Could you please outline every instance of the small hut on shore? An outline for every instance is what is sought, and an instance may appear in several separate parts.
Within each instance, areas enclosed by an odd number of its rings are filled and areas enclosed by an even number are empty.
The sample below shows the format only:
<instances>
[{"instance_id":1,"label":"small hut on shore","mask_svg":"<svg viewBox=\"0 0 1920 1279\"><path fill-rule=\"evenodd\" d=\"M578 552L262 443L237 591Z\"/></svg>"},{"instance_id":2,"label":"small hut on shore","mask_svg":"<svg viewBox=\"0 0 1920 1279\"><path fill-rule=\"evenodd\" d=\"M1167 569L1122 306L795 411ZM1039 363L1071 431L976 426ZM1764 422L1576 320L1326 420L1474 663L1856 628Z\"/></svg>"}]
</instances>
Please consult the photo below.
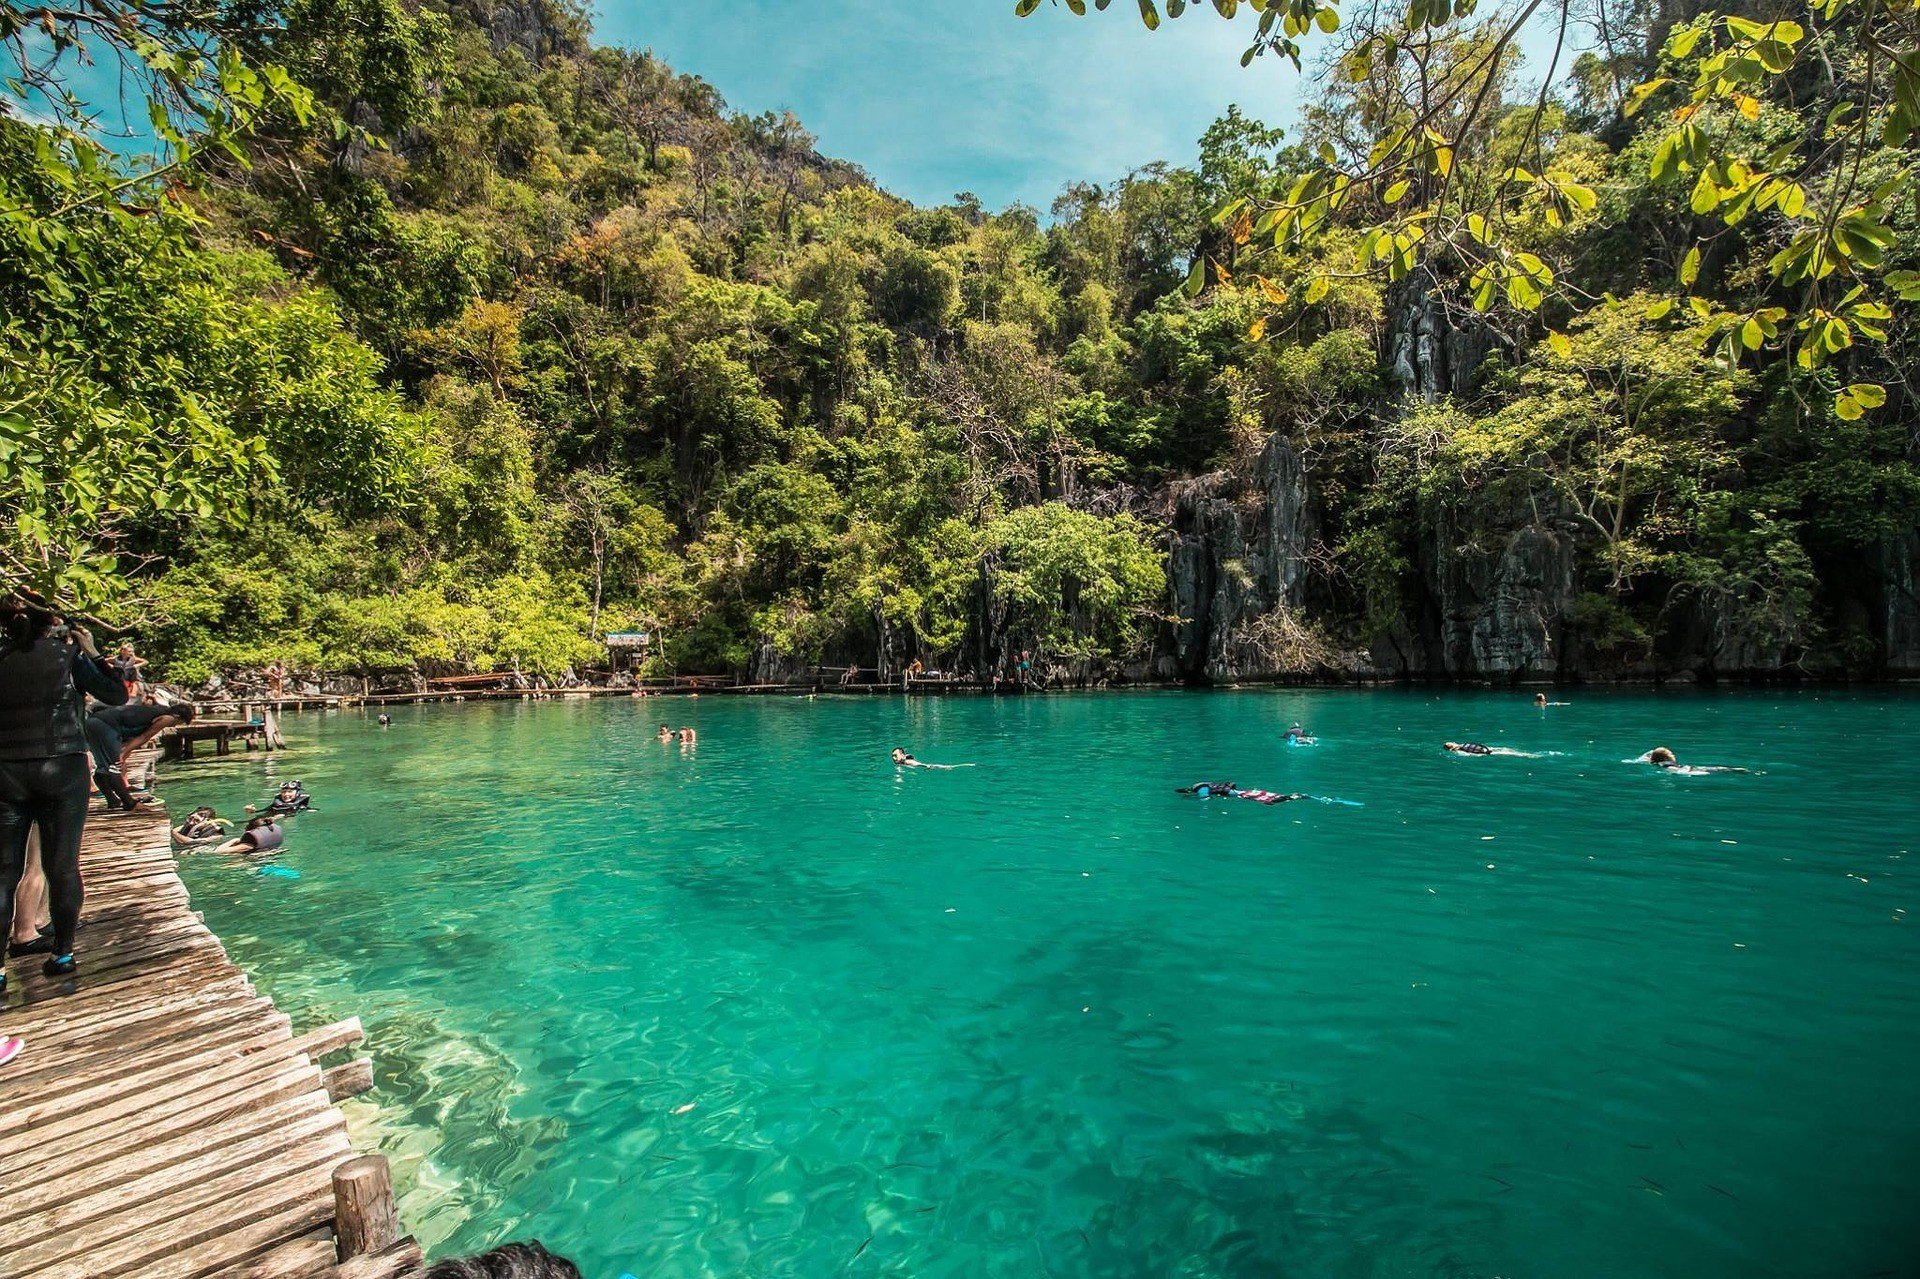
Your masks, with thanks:
<instances>
[{"instance_id":1,"label":"small hut on shore","mask_svg":"<svg viewBox=\"0 0 1920 1279\"><path fill-rule=\"evenodd\" d=\"M643 665L649 653L650 633L646 631L622 631L608 633L604 640L609 653L610 667L615 672L636 670Z\"/></svg>"}]
</instances>

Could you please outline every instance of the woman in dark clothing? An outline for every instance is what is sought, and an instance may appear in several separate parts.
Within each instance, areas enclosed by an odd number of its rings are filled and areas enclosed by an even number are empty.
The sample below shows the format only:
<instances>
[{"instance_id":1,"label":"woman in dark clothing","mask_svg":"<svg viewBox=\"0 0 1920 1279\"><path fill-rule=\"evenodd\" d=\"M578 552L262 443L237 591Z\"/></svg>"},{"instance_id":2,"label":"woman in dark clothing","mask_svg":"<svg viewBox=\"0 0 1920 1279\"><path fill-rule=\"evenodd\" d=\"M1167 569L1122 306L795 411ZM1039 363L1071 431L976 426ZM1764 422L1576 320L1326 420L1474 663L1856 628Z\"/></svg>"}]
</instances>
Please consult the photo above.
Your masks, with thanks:
<instances>
[{"instance_id":1,"label":"woman in dark clothing","mask_svg":"<svg viewBox=\"0 0 1920 1279\"><path fill-rule=\"evenodd\" d=\"M125 703L127 691L82 625L63 626L49 611L13 600L0 604L0 919L10 919L14 892L22 873L28 833L37 822L40 830L42 858L51 900L55 947L44 968L50 976L74 972L73 942L82 903L79 846L89 798L87 744L83 727L82 692L112 706Z\"/></svg>"}]
</instances>

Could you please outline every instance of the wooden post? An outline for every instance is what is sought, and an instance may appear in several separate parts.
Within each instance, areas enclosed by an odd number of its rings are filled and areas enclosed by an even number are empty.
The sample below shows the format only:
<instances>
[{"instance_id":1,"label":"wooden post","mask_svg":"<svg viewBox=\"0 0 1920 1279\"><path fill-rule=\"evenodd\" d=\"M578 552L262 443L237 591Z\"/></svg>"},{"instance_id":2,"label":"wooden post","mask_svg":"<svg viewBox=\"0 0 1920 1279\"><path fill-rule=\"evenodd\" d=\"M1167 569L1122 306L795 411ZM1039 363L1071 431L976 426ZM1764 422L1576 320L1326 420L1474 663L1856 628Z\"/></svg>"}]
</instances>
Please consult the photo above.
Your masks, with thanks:
<instances>
[{"instance_id":1,"label":"wooden post","mask_svg":"<svg viewBox=\"0 0 1920 1279\"><path fill-rule=\"evenodd\" d=\"M385 1156L358 1156L338 1166L332 1175L336 1212L335 1224L339 1258L343 1261L385 1249L398 1239L397 1214L393 1198L390 1167Z\"/></svg>"}]
</instances>

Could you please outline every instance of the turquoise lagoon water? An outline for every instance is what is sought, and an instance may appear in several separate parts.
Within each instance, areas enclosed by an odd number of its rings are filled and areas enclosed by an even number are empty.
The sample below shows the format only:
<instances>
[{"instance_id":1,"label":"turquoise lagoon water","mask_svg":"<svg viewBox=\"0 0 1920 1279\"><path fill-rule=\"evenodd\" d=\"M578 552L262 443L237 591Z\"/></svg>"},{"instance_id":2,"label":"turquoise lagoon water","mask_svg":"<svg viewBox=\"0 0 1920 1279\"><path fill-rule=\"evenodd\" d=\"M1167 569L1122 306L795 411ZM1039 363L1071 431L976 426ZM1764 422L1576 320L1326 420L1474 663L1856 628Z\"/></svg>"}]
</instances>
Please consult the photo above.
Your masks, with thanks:
<instances>
[{"instance_id":1,"label":"turquoise lagoon water","mask_svg":"<svg viewBox=\"0 0 1920 1279\"><path fill-rule=\"evenodd\" d=\"M1896 694L1576 694L1543 714L1523 694L1247 691L946 700L721 698L397 708L389 731L358 713L290 719L293 753L172 772L168 798L236 809L278 772L304 779L321 811L294 819L278 879L202 855L186 869L196 900L238 957L301 1024L361 1014L379 1070L361 1133L395 1157L408 1222L440 1255L534 1235L578 1259L590 1279L720 1276L1849 1276L1917 1274L1920 1249L1920 807L1912 777L1920 700ZM1183 799L1175 785L1213 777L1364 802L1365 807ZM1655 744L1761 774L1684 778L1621 762ZM1446 737L1556 753L1537 759L1446 756ZM894 744L971 769L898 774L885 757ZM653 741L660 719L699 726L695 751ZM1295 717L1322 736L1312 749L1278 742Z\"/></svg>"}]
</instances>

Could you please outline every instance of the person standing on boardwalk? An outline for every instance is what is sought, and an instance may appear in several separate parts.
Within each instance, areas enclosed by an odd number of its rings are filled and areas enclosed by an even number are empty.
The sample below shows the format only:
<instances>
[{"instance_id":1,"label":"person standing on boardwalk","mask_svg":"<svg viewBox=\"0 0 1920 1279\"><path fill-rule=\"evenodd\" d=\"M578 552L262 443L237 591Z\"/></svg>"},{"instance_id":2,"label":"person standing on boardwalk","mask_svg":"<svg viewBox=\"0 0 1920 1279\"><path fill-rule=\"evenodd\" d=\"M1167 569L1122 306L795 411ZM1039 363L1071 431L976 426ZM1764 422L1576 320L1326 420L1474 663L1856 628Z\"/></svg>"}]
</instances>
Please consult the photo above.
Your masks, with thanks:
<instances>
[{"instance_id":1,"label":"person standing on boardwalk","mask_svg":"<svg viewBox=\"0 0 1920 1279\"><path fill-rule=\"evenodd\" d=\"M283 696L284 683L287 672L285 665L280 659L276 658L265 669L264 673L272 696L277 699Z\"/></svg>"},{"instance_id":2,"label":"person standing on boardwalk","mask_svg":"<svg viewBox=\"0 0 1920 1279\"><path fill-rule=\"evenodd\" d=\"M41 862L38 826L30 830L25 852L23 874L16 887L5 956L11 957L52 951L52 929L47 904L47 886Z\"/></svg>"},{"instance_id":3,"label":"person standing on boardwalk","mask_svg":"<svg viewBox=\"0 0 1920 1279\"><path fill-rule=\"evenodd\" d=\"M141 670L148 665L147 660L138 656L132 641L123 641L111 661L111 665L126 687L130 700L139 696L139 689L144 680Z\"/></svg>"},{"instance_id":4,"label":"person standing on boardwalk","mask_svg":"<svg viewBox=\"0 0 1920 1279\"><path fill-rule=\"evenodd\" d=\"M83 898L78 852L89 799L88 766L81 694L90 694L109 706L124 705L128 690L97 649L85 626L66 624L46 607L13 598L0 605L0 919L11 920L14 894L23 872L29 829L39 824L42 861L51 901L53 950L44 967L50 977L75 972L73 945Z\"/></svg>"}]
</instances>

